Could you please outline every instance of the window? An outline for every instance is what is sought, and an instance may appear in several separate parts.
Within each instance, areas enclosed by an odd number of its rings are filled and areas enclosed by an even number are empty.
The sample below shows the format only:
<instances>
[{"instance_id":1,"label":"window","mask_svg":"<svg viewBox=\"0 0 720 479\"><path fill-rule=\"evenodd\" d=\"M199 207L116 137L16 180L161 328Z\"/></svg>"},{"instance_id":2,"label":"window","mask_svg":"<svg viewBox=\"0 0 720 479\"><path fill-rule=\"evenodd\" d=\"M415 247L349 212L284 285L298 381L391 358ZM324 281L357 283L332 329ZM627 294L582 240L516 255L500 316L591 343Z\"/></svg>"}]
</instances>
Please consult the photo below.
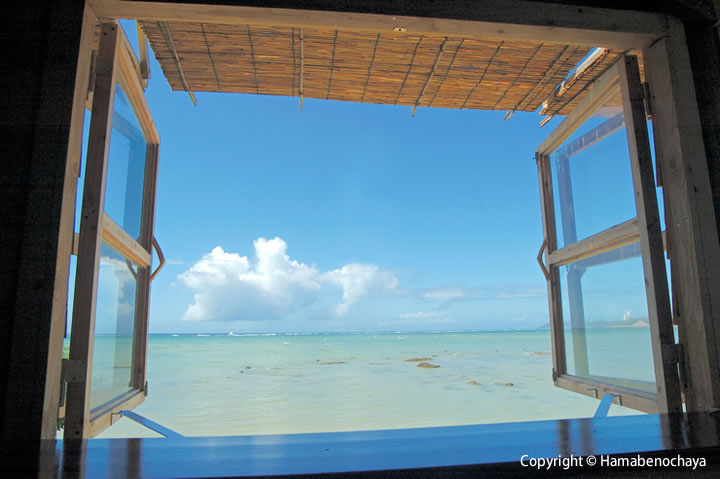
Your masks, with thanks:
<instances>
[{"instance_id":1,"label":"window","mask_svg":"<svg viewBox=\"0 0 720 479\"><path fill-rule=\"evenodd\" d=\"M553 379L557 386L596 397L611 393L619 404L648 412L681 411L677 372L671 359L674 343L653 168L637 58L628 55L616 63L600 78L576 108L541 145L537 151L545 240L539 258L545 249L548 267L542 266L548 282L554 365ZM638 348L644 352L642 360L636 360Z\"/></svg>"},{"instance_id":2,"label":"window","mask_svg":"<svg viewBox=\"0 0 720 479\"><path fill-rule=\"evenodd\" d=\"M118 23L102 23L93 91L92 114L88 138L82 206L76 252L77 256L69 359L64 363L65 375L68 380L65 437L93 436L111 424L113 414L122 409L130 409L143 401L145 393L145 366L149 296L152 261L154 210L159 137L146 102L129 45Z\"/></svg>"}]
</instances>

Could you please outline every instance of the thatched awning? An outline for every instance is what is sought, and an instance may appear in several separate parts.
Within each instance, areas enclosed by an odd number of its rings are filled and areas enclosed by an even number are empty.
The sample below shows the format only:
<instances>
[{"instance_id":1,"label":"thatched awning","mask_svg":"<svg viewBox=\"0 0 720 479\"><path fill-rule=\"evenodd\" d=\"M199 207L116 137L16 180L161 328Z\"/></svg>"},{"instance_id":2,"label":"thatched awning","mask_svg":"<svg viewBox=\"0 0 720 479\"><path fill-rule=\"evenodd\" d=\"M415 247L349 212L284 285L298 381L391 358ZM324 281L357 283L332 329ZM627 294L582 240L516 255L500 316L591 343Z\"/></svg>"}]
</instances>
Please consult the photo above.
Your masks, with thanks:
<instances>
[{"instance_id":1,"label":"thatched awning","mask_svg":"<svg viewBox=\"0 0 720 479\"><path fill-rule=\"evenodd\" d=\"M526 42L507 42L485 39L410 34L399 32L370 33L325 29L144 21L141 25L168 81L174 90L245 93L290 96L358 102L445 108L520 111L537 111L547 99L542 114L564 114L581 99L587 85L615 61L622 52L606 50L580 75L556 89L591 51L589 47Z\"/></svg>"}]
</instances>

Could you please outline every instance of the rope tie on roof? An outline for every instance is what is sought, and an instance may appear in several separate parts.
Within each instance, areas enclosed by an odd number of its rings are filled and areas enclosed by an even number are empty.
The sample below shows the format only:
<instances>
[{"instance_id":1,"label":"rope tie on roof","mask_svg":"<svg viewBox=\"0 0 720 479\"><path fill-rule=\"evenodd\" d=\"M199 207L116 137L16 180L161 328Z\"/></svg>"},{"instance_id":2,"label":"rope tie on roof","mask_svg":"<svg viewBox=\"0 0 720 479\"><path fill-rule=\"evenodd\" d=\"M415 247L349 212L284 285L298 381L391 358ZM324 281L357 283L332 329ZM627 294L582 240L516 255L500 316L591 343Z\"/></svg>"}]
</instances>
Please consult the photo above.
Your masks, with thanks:
<instances>
[{"instance_id":1,"label":"rope tie on roof","mask_svg":"<svg viewBox=\"0 0 720 479\"><path fill-rule=\"evenodd\" d=\"M248 40L250 48L250 54L252 62L253 67L253 71L255 83L256 94L259 94L259 86L258 79L256 62L253 43L251 33L251 28L249 24L247 26L247 32Z\"/></svg>"},{"instance_id":2,"label":"rope tie on roof","mask_svg":"<svg viewBox=\"0 0 720 479\"><path fill-rule=\"evenodd\" d=\"M302 111L303 107L304 80L304 33L303 28L300 28L299 37L300 35L300 84L299 88L300 108Z\"/></svg>"},{"instance_id":3,"label":"rope tie on roof","mask_svg":"<svg viewBox=\"0 0 720 479\"><path fill-rule=\"evenodd\" d=\"M530 63L535 57L542 48L544 44L542 43L536 47L532 54L527 60L520 71L517 75L513 80L511 84L507 86L501 97L498 99L492 109L497 109L500 103L504 100L508 93L517 83L527 68ZM515 112L513 108L512 112L505 116L505 120L508 120L511 115Z\"/></svg>"},{"instance_id":4,"label":"rope tie on roof","mask_svg":"<svg viewBox=\"0 0 720 479\"><path fill-rule=\"evenodd\" d=\"M513 111L522 110L523 104L528 100L532 103L548 84L547 79L553 77L557 71L560 71L565 65L570 57L580 48L576 46L574 52L572 52L564 59L562 63L560 61L568 52L571 46L567 45L563 49L555 58L552 63L552 67L544 72L543 76L526 96L521 99L513 109Z\"/></svg>"},{"instance_id":5,"label":"rope tie on roof","mask_svg":"<svg viewBox=\"0 0 720 479\"><path fill-rule=\"evenodd\" d=\"M210 47L209 43L205 29L204 24L200 24L201 29L208 53L208 56L210 60L218 89L219 93L222 91L219 78L213 57L212 56Z\"/></svg>"},{"instance_id":6,"label":"rope tie on roof","mask_svg":"<svg viewBox=\"0 0 720 479\"><path fill-rule=\"evenodd\" d=\"M412 110L411 117L414 117L417 107L420 103L436 71L443 54L445 52L448 41L447 36L441 45L440 49L436 57L435 61L421 92L416 100Z\"/></svg>"},{"instance_id":7,"label":"rope tie on roof","mask_svg":"<svg viewBox=\"0 0 720 479\"><path fill-rule=\"evenodd\" d=\"M331 88L334 70L334 66L336 49L338 37L338 30L335 30L335 34L334 37L332 54L330 66L330 74L328 83L328 87L326 97L326 99L329 99Z\"/></svg>"},{"instance_id":8,"label":"rope tie on roof","mask_svg":"<svg viewBox=\"0 0 720 479\"><path fill-rule=\"evenodd\" d=\"M296 62L295 39L295 28L292 27L291 34L292 60L293 69L291 87L291 91L290 96L295 96L296 69L296 65L297 61Z\"/></svg>"},{"instance_id":9,"label":"rope tie on roof","mask_svg":"<svg viewBox=\"0 0 720 479\"><path fill-rule=\"evenodd\" d=\"M464 109L469 100L477 88L482 82L490 67L493 61L499 52L503 45L505 41L501 41L493 53L488 62L480 78L468 94L464 102L461 107L461 109Z\"/></svg>"},{"instance_id":10,"label":"rope tie on roof","mask_svg":"<svg viewBox=\"0 0 720 479\"><path fill-rule=\"evenodd\" d=\"M397 94L394 104L396 105L405 86L408 78L413 66L417 53L419 47L423 39L424 35L421 35L419 39L414 48L413 54L407 71L404 78L401 86Z\"/></svg>"},{"instance_id":11,"label":"rope tie on roof","mask_svg":"<svg viewBox=\"0 0 720 479\"><path fill-rule=\"evenodd\" d=\"M376 39L370 64L369 63L367 75L360 102L364 104L364 100L367 88L370 78L371 74L371 70L373 66L375 59L377 50L381 35L382 34L378 33Z\"/></svg>"}]
</instances>

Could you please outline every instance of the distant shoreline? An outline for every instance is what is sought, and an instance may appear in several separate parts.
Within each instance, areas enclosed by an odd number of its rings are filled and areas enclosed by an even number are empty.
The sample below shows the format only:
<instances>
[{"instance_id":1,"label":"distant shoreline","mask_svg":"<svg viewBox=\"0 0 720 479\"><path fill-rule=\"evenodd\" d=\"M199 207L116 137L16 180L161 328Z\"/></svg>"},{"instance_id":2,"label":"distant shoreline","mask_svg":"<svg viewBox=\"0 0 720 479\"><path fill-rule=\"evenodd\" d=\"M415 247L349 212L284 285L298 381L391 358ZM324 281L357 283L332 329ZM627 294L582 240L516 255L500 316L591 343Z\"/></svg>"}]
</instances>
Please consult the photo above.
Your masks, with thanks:
<instances>
[{"instance_id":1,"label":"distant shoreline","mask_svg":"<svg viewBox=\"0 0 720 479\"><path fill-rule=\"evenodd\" d=\"M636 328L649 328L649 323L647 318L642 318L630 321L626 320L610 321L588 321L586 324L586 329L613 329ZM540 330L550 330L550 325L549 323L536 329ZM572 329L567 327L564 329Z\"/></svg>"},{"instance_id":2,"label":"distant shoreline","mask_svg":"<svg viewBox=\"0 0 720 479\"><path fill-rule=\"evenodd\" d=\"M328 331L300 332L246 332L238 333L230 331L200 332L159 332L149 333L149 336L179 336L239 337L286 336L341 335L355 335L359 336L378 335L407 334L417 335L426 334L461 334L484 333L512 333L516 332L535 333L550 332L550 323L534 328L492 329L452 330L412 331L350 331L346 332ZM591 321L586 324L586 329L628 329L649 328L649 324L646 318L632 321ZM112 333L97 333L96 336L119 336ZM565 330L571 330L567 326Z\"/></svg>"},{"instance_id":3,"label":"distant shoreline","mask_svg":"<svg viewBox=\"0 0 720 479\"><path fill-rule=\"evenodd\" d=\"M495 329L459 330L443 330L421 331L359 331L337 332L330 331L306 332L254 332L250 333L246 332L242 333L217 331L219 332L175 332L149 333L150 336L164 336L168 335L187 336L198 336L198 335L239 337L240 336L299 336L322 335L370 335L403 334L454 334L477 333L530 332L540 332L544 331L542 326L538 328Z\"/></svg>"}]
</instances>

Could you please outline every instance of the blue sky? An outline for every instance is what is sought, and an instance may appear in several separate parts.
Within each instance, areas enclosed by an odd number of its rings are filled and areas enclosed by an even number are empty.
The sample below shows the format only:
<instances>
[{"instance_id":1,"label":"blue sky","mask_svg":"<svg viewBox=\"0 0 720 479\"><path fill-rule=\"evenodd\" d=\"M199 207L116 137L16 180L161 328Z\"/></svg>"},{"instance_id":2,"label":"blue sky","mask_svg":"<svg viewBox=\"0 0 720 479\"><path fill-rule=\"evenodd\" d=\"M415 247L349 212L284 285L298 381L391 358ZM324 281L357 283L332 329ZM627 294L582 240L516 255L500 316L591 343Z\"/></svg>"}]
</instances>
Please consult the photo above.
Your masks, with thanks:
<instances>
[{"instance_id":1,"label":"blue sky","mask_svg":"<svg viewBox=\"0 0 720 479\"><path fill-rule=\"evenodd\" d=\"M419 108L413 119L410 108L306 99L302 111L297 98L198 92L196 108L185 92L171 92L157 62L151 57L151 80L146 96L161 137L155 234L169 262L152 285L150 332L392 331L535 328L548 322L546 284L535 259L543 237L534 151L558 121L540 129L538 114L517 113L508 121L502 120L505 112L467 111ZM135 41L134 28L123 23L130 39Z\"/></svg>"},{"instance_id":2,"label":"blue sky","mask_svg":"<svg viewBox=\"0 0 720 479\"><path fill-rule=\"evenodd\" d=\"M534 258L542 239L534 149L543 137L535 115L517 115L507 124L500 113L422 110L411 119L410 108L307 100L301 112L297 99L247 95L197 94L198 106L194 108L185 94L170 92L158 74L152 81L162 85L147 96L162 137L156 224L156 234L171 262L153 285L151 325L174 327L198 291L177 277L218 246L256 264L254 242L259 238L283 240L289 259L317 269L318 275L352 265L372 265L396 278L396 284L379 285L352 304L342 319L323 311L344 292L330 284L320 287L321 304L310 305L318 319L306 317L290 320L261 321L250 329L326 330L500 328L538 325L546 320L545 285ZM246 326L184 321L181 330L230 330ZM297 292L298 301L305 301L304 292Z\"/></svg>"}]
</instances>

